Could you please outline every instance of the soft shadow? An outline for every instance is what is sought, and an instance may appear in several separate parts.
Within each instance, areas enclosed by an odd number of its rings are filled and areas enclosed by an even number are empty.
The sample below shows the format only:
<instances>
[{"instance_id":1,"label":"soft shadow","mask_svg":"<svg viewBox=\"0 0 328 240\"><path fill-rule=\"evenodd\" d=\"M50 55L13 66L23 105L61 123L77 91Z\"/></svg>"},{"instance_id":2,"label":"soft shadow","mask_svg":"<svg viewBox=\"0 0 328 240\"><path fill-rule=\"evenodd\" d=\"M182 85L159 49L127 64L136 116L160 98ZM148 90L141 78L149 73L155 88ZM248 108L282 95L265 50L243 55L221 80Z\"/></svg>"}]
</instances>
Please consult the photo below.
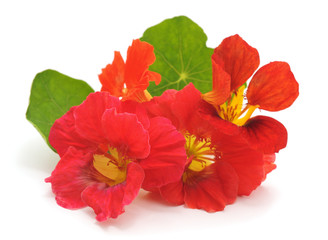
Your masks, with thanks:
<instances>
[{"instance_id":1,"label":"soft shadow","mask_svg":"<svg viewBox=\"0 0 328 240\"><path fill-rule=\"evenodd\" d=\"M158 219L158 216L163 213L168 214L172 211L174 211L175 207L169 204L164 200L161 197L158 193L154 193L148 192L144 190L140 190L138 195L131 204L125 207L126 212L122 214L116 219L109 219L108 221L97 223L97 225L101 227L104 231L109 232L113 229L118 229L124 231L131 229L134 229L134 234L136 229L134 228L135 224L142 218L144 222L146 217L149 221L153 223L154 218ZM92 216L95 217L95 215Z\"/></svg>"},{"instance_id":2,"label":"soft shadow","mask_svg":"<svg viewBox=\"0 0 328 240\"><path fill-rule=\"evenodd\" d=\"M43 172L50 174L54 169L59 160L58 154L52 151L45 143L41 141L43 139L30 139L19 146L21 148L17 152L17 160L19 165L29 169L31 169Z\"/></svg>"},{"instance_id":3,"label":"soft shadow","mask_svg":"<svg viewBox=\"0 0 328 240\"><path fill-rule=\"evenodd\" d=\"M233 225L237 222L241 223L260 218L269 213L279 194L279 191L274 187L270 185L266 185L258 187L250 196L244 197L238 197L234 204L226 206L225 210L213 213L208 213L203 210L185 208L184 206L172 206L162 199L158 193L151 193L141 190L139 196L129 205L125 207L126 212L121 215L116 219L109 219L108 221L96 224L102 229L107 232L111 232L111 230L118 230L124 232L129 232L132 228L134 234L140 234L135 226L139 223L141 217L141 222L149 222L149 224L154 225L157 221L160 225L166 222L166 226L169 231L170 225L173 229L176 224L181 224L182 229L184 225L180 222L186 223L191 226L198 226L206 228L209 227ZM171 215L177 219L172 219L172 224L165 221L165 219L169 219ZM90 210L89 214L94 218L95 216ZM200 223L199 219L208 219Z\"/></svg>"},{"instance_id":4,"label":"soft shadow","mask_svg":"<svg viewBox=\"0 0 328 240\"><path fill-rule=\"evenodd\" d=\"M163 199L160 194L161 193L153 192L144 192L146 193L139 197L143 201L143 205L144 204L146 208L148 206L146 205L153 204L157 205L173 207L177 205L175 205L171 204Z\"/></svg>"},{"instance_id":5,"label":"soft shadow","mask_svg":"<svg viewBox=\"0 0 328 240\"><path fill-rule=\"evenodd\" d=\"M125 207L125 212L118 216L118 218L114 219L108 219L107 221L101 222L97 222L96 220L96 225L97 225L103 230L107 232L109 232L114 229L118 229L124 231L133 228L133 227L140 217L141 216L140 212L142 212L142 195L145 194L141 191L134 201L129 205ZM96 215L91 208L85 210L86 214L87 214L91 217L95 219Z\"/></svg>"},{"instance_id":6,"label":"soft shadow","mask_svg":"<svg viewBox=\"0 0 328 240\"><path fill-rule=\"evenodd\" d=\"M276 201L278 197L279 193L278 189L271 185L263 185L259 187L248 196L238 197L235 203L227 206L224 212L224 216L225 222L229 224L229 222L234 223L238 221L242 222L247 221L261 217L269 213Z\"/></svg>"},{"instance_id":7,"label":"soft shadow","mask_svg":"<svg viewBox=\"0 0 328 240\"><path fill-rule=\"evenodd\" d=\"M241 203L242 205L246 205L250 207L250 208L254 207L255 208L259 207L259 208L263 207L268 208L274 203L279 191L272 185L261 185L254 191L250 194L250 196L243 197L239 197L237 201L237 203Z\"/></svg>"}]
</instances>

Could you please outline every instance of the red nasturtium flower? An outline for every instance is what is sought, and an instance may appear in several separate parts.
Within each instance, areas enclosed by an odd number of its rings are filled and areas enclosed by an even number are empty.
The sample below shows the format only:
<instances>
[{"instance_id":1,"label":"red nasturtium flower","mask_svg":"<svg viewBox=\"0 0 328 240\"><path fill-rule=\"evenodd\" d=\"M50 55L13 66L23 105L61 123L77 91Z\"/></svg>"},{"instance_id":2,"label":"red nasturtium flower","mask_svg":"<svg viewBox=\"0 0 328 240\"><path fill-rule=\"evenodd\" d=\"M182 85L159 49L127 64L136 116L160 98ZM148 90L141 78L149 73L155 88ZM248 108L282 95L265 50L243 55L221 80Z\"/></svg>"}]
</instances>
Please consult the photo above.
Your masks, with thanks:
<instances>
[{"instance_id":1,"label":"red nasturtium flower","mask_svg":"<svg viewBox=\"0 0 328 240\"><path fill-rule=\"evenodd\" d=\"M111 95L118 97L122 97L122 100L134 100L138 102L142 102L150 100L151 97L148 91L146 90L149 84L149 81L154 81L157 86L161 80L160 74L148 70L148 68L155 60L155 55L153 51L154 50L153 46L145 42L143 42L138 39L133 41L131 46L128 48L126 61L125 64L120 52L116 52L112 64L108 64L106 68L102 69L102 73L99 75L99 79L102 85L101 91L106 91L111 93Z\"/></svg>"},{"instance_id":2,"label":"red nasturtium flower","mask_svg":"<svg viewBox=\"0 0 328 240\"><path fill-rule=\"evenodd\" d=\"M245 96L246 82L253 74L259 65L259 55L257 50L249 45L238 35L234 35L223 40L221 44L215 49L212 57L213 79L213 90L203 95L203 99L212 104L216 111L215 115L238 126L242 126L241 131L243 135L250 143L253 147L262 151L266 154L268 169L274 169L274 153L285 147L287 143L287 131L283 125L275 119L264 116L258 116L251 118L251 116L257 108L270 111L277 111L282 110L290 106L298 96L298 84L289 66L286 62L272 62L261 67L254 75L250 81L246 94L248 102L244 104Z\"/></svg>"},{"instance_id":3,"label":"red nasturtium flower","mask_svg":"<svg viewBox=\"0 0 328 240\"><path fill-rule=\"evenodd\" d=\"M178 180L163 186L158 189L162 197L170 203L179 205L184 204L190 208L202 209L211 212L223 210L226 205L233 203L238 195L249 195L262 181L265 174L263 168L264 161L262 153L250 147L247 141L239 134L234 132L229 135L224 133L219 129L232 130L229 122L221 121L221 126L214 127L211 122L203 118L201 113L204 104L209 105L201 99L201 94L191 83L180 91L168 90L159 97L155 97L149 102L145 103L150 114L157 116L164 116L169 118L186 140L185 147L186 154L185 169L182 177Z\"/></svg>"},{"instance_id":4,"label":"red nasturtium flower","mask_svg":"<svg viewBox=\"0 0 328 240\"><path fill-rule=\"evenodd\" d=\"M145 110L141 104L131 101L122 102L116 97L111 96L108 92L97 92L89 95L81 105L72 108L67 113L55 122L50 131L49 140L51 144L57 151L61 159L53 172L46 182L50 182L58 204L63 207L73 209L89 206L93 209L97 216L97 221L103 221L109 218L115 218L124 211L124 206L130 203L135 198L141 187L148 188L154 188L163 186L180 178L183 172L186 155L184 149L185 139L166 118L160 117L149 118Z\"/></svg>"}]
</instances>

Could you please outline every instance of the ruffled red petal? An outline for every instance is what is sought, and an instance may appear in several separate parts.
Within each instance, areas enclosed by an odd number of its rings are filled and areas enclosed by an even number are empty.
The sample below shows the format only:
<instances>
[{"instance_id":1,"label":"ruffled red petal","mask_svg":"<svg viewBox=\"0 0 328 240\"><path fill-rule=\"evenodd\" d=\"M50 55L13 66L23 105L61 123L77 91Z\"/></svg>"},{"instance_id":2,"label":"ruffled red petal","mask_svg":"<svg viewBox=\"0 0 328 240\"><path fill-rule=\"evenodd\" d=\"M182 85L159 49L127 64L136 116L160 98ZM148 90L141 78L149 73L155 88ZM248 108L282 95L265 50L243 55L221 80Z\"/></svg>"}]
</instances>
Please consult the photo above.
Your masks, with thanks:
<instances>
[{"instance_id":1,"label":"ruffled red petal","mask_svg":"<svg viewBox=\"0 0 328 240\"><path fill-rule=\"evenodd\" d=\"M93 182L88 173L90 166L90 162L92 163L93 156L89 153L84 153L81 151L77 150L73 147L70 147L62 157L55 169L52 173L50 177L44 181L52 183L52 191L56 196L56 200L59 205L65 208L72 209L76 209L81 208L86 206L86 203L81 199L81 194L87 186L93 183Z\"/></svg>"},{"instance_id":2,"label":"ruffled red petal","mask_svg":"<svg viewBox=\"0 0 328 240\"><path fill-rule=\"evenodd\" d=\"M187 158L185 147L185 137L177 131L177 130L167 118L159 117L155 117L150 120L150 124L149 133L151 149L149 156L145 159L140 160L140 164L145 172L145 179L142 187L147 190L160 187L166 184L176 181L182 177Z\"/></svg>"},{"instance_id":3,"label":"ruffled red petal","mask_svg":"<svg viewBox=\"0 0 328 240\"><path fill-rule=\"evenodd\" d=\"M265 65L258 70L253 77L249 85L247 92L247 97L249 104L254 105L259 105L261 109L272 111L277 111L282 110L288 107L295 101L299 94L299 86L294 76L289 67L288 63L284 62L272 62L266 65Z\"/></svg>"},{"instance_id":4,"label":"ruffled red petal","mask_svg":"<svg viewBox=\"0 0 328 240\"><path fill-rule=\"evenodd\" d=\"M138 193L140 189L144 176L142 168L135 163L132 162L127 165L127 177L126 181L120 184L110 187L103 183L94 184L85 189L82 194L82 199L88 206L92 207L97 216L96 219L99 221L104 221L110 218L117 218L120 214L124 212L124 206L132 202Z\"/></svg>"},{"instance_id":5,"label":"ruffled red petal","mask_svg":"<svg viewBox=\"0 0 328 240\"><path fill-rule=\"evenodd\" d=\"M277 152L281 149L286 147L287 141L287 131L283 124L276 120L272 118L264 116L256 116L256 117L249 119L246 123L242 128L242 134L247 140L250 144L254 148L264 152L265 154L269 154Z\"/></svg>"},{"instance_id":6,"label":"ruffled red petal","mask_svg":"<svg viewBox=\"0 0 328 240\"><path fill-rule=\"evenodd\" d=\"M101 129L102 123L102 116L106 109L115 108L119 108L120 102L118 98L112 96L107 92L94 92L96 93L91 93L83 103L77 107L74 113L76 128L77 133L87 139L94 142L101 143L106 141L102 128Z\"/></svg>"},{"instance_id":7,"label":"ruffled red petal","mask_svg":"<svg viewBox=\"0 0 328 240\"><path fill-rule=\"evenodd\" d=\"M124 112L136 114L136 115L138 119L145 129L148 129L150 124L149 119L147 112L147 110L144 105L138 102L132 100L129 100L121 102L121 107L119 110L119 112L124 113Z\"/></svg>"},{"instance_id":8,"label":"ruffled red petal","mask_svg":"<svg viewBox=\"0 0 328 240\"><path fill-rule=\"evenodd\" d=\"M143 125L139 122L137 117L135 114L127 113L117 113L115 108L112 108L105 111L102 117L102 123L99 127L103 129L106 138L109 145L118 149L119 151L124 153L128 156L135 158L146 158L149 154L150 149L148 132L144 129Z\"/></svg>"},{"instance_id":9,"label":"ruffled red petal","mask_svg":"<svg viewBox=\"0 0 328 240\"><path fill-rule=\"evenodd\" d=\"M185 192L185 196L184 198L186 206L190 208L203 209L209 212L214 212L223 210L227 204L234 202L237 196L238 186L238 178L234 170L227 164L220 161L214 164L213 164L206 168L202 171L195 174L194 178L191 184L188 184L188 180L185 184L184 188Z\"/></svg>"},{"instance_id":10,"label":"ruffled red petal","mask_svg":"<svg viewBox=\"0 0 328 240\"><path fill-rule=\"evenodd\" d=\"M121 185L117 185L112 187L108 187L105 183L95 183L84 190L82 194L82 198L85 203L93 209L96 215L96 219L101 222L106 220L109 218L116 218L124 212L124 205L122 204L124 196L124 187Z\"/></svg>"},{"instance_id":11,"label":"ruffled red petal","mask_svg":"<svg viewBox=\"0 0 328 240\"><path fill-rule=\"evenodd\" d=\"M145 42L143 42L138 39L133 41L132 45L128 48L127 55L126 66L125 79L126 87L129 89L136 89L143 90L147 89L148 85L149 85L149 81L154 81L157 85L160 81L160 74L148 71L148 68L156 59L153 46Z\"/></svg>"},{"instance_id":12,"label":"ruffled red petal","mask_svg":"<svg viewBox=\"0 0 328 240\"><path fill-rule=\"evenodd\" d=\"M213 86L213 90L203 95L203 99L209 103L213 105L218 106L222 104L230 97L231 87L231 78L229 74L223 69L224 63L219 64L219 62L223 60L217 56L219 55L213 54L212 56Z\"/></svg>"},{"instance_id":13,"label":"ruffled red petal","mask_svg":"<svg viewBox=\"0 0 328 240\"><path fill-rule=\"evenodd\" d=\"M234 35L223 40L221 44L214 50L214 55L217 55L217 59L222 59L216 62L231 76L231 85L230 90L233 91L238 88L248 80L259 66L259 56L258 51L254 48L250 46L238 35Z\"/></svg>"},{"instance_id":14,"label":"ruffled red petal","mask_svg":"<svg viewBox=\"0 0 328 240\"><path fill-rule=\"evenodd\" d=\"M125 64L120 52L115 51L114 59L112 63L107 65L106 68L102 69L102 73L99 75L99 79L102 85L101 91L105 91L110 92L112 96L120 97L123 95L122 91L124 87L124 82Z\"/></svg>"},{"instance_id":15,"label":"ruffled red petal","mask_svg":"<svg viewBox=\"0 0 328 240\"><path fill-rule=\"evenodd\" d=\"M56 120L50 130L49 137L49 141L52 147L54 147L61 158L65 154L67 150L71 145L77 149L82 150L88 152L93 151L97 148L97 144L86 139L82 137L76 132L75 123L74 112L77 107L72 107L69 111L60 118Z\"/></svg>"}]
</instances>

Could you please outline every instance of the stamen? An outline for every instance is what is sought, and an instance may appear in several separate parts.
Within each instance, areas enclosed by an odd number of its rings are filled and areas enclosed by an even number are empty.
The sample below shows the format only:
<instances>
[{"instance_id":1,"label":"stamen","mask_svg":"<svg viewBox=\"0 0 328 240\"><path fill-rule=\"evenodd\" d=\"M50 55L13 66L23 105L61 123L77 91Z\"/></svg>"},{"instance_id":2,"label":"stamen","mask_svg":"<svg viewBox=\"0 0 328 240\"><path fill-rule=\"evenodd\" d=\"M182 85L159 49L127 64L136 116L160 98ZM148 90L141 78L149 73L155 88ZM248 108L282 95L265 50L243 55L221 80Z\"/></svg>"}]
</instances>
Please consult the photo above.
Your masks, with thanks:
<instances>
[{"instance_id":1,"label":"stamen","mask_svg":"<svg viewBox=\"0 0 328 240\"><path fill-rule=\"evenodd\" d=\"M196 172L202 171L204 168L212 164L215 160L214 150L211 147L211 143L209 140L205 139L198 139L193 135L188 134L190 133L186 133L185 136L186 140L186 144L185 146L188 158L190 162L188 166L188 170Z\"/></svg>"},{"instance_id":2,"label":"stamen","mask_svg":"<svg viewBox=\"0 0 328 240\"><path fill-rule=\"evenodd\" d=\"M129 98L141 103L142 102L146 102L151 100L152 98L151 94L146 90L142 91L141 90L134 92L133 97Z\"/></svg>"},{"instance_id":3,"label":"stamen","mask_svg":"<svg viewBox=\"0 0 328 240\"><path fill-rule=\"evenodd\" d=\"M246 100L245 94L244 93L246 86L244 83L237 91L233 92L230 98L223 104L217 107L216 108L218 115L223 119L233 123L239 126L240 126L244 125L251 116L255 110L255 109L259 107L260 106L253 106L248 104L244 105L244 100Z\"/></svg>"},{"instance_id":4,"label":"stamen","mask_svg":"<svg viewBox=\"0 0 328 240\"><path fill-rule=\"evenodd\" d=\"M239 126L243 126L251 116L255 110L260 106L258 105L254 106L252 105L248 105L247 107L247 111L244 117L240 118L237 119L234 123Z\"/></svg>"}]
</instances>

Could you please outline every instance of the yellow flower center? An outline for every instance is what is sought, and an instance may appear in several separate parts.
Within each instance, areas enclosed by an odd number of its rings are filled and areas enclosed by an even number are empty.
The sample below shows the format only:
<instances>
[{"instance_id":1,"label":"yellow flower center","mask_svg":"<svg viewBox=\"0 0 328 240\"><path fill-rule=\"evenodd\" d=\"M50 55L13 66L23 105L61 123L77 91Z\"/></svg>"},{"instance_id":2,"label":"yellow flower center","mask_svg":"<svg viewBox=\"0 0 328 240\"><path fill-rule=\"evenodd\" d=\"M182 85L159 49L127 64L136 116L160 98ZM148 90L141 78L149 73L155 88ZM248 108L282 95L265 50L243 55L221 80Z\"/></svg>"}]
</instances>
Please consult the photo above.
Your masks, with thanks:
<instances>
[{"instance_id":1,"label":"yellow flower center","mask_svg":"<svg viewBox=\"0 0 328 240\"><path fill-rule=\"evenodd\" d=\"M100 155L96 154L94 156L93 165L100 175L97 176L99 181L107 183L109 186L113 186L123 182L126 180L126 175L127 165L130 161L131 160L124 158L126 157L119 153L116 148L109 148L108 152L104 155Z\"/></svg>"},{"instance_id":2,"label":"yellow flower center","mask_svg":"<svg viewBox=\"0 0 328 240\"><path fill-rule=\"evenodd\" d=\"M190 162L188 166L188 167L183 175L183 181L185 182L191 178L194 174L203 170L208 166L215 162L215 158L214 151L211 147L211 142L207 139L198 139L193 135L188 134L190 133L186 133L185 136L186 142L185 147L187 155L188 158Z\"/></svg>"},{"instance_id":3,"label":"yellow flower center","mask_svg":"<svg viewBox=\"0 0 328 240\"><path fill-rule=\"evenodd\" d=\"M218 115L223 119L233 123L239 126L240 126L244 125L249 118L250 118L253 113L259 106L257 105L255 106L247 104L248 105L244 106L244 97L245 85L243 85L234 93L232 93L232 95L229 100L217 107L216 108Z\"/></svg>"}]
</instances>

